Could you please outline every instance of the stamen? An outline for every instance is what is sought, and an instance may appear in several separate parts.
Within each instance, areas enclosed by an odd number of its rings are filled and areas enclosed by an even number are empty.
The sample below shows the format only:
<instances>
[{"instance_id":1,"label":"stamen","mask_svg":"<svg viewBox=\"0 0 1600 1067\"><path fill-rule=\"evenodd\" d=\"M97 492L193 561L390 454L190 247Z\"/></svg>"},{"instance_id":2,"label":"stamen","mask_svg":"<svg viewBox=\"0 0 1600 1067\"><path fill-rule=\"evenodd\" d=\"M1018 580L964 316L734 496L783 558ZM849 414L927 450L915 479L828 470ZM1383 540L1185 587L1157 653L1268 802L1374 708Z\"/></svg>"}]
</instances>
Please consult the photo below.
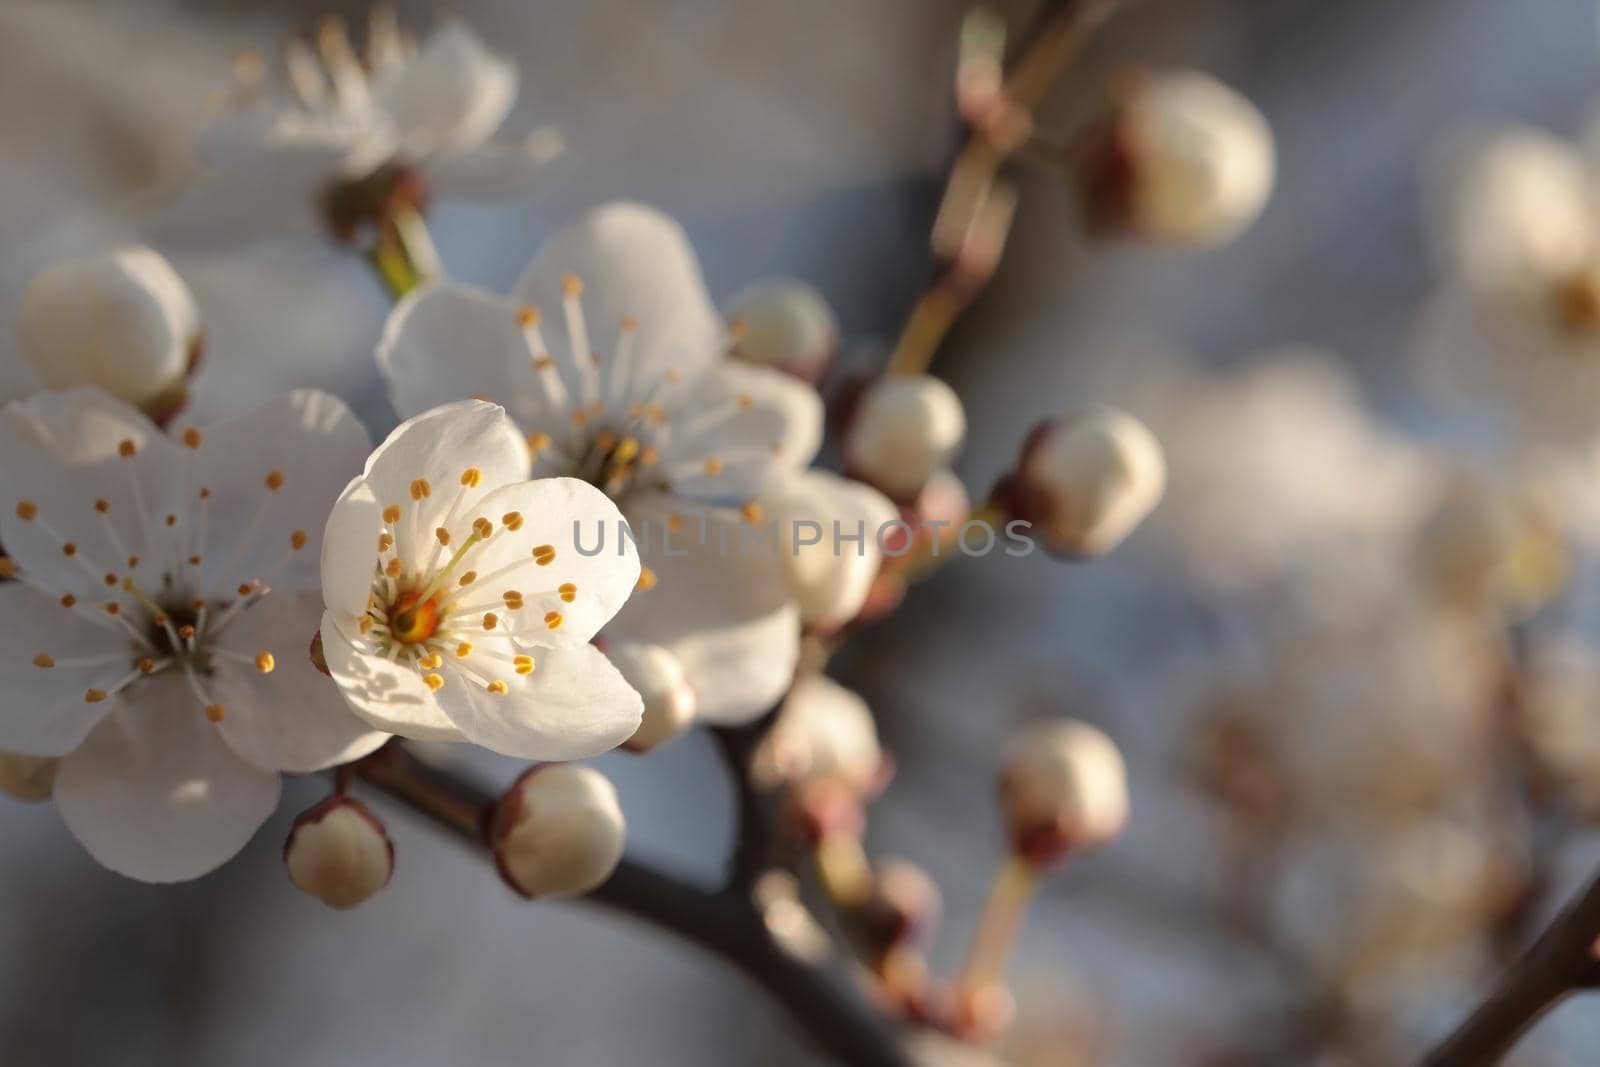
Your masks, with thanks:
<instances>
[{"instance_id":1,"label":"stamen","mask_svg":"<svg viewBox=\"0 0 1600 1067\"><path fill-rule=\"evenodd\" d=\"M444 686L444 679L439 673L430 673L423 676L424 680L431 691L437 692Z\"/></svg>"},{"instance_id":2,"label":"stamen","mask_svg":"<svg viewBox=\"0 0 1600 1067\"><path fill-rule=\"evenodd\" d=\"M281 471L273 470L268 473L264 479L264 485L270 491L275 492L282 488L285 480L284 476Z\"/></svg>"},{"instance_id":3,"label":"stamen","mask_svg":"<svg viewBox=\"0 0 1600 1067\"><path fill-rule=\"evenodd\" d=\"M658 578L653 569L647 566L642 566L635 587L636 591L644 592L654 588L658 582Z\"/></svg>"},{"instance_id":4,"label":"stamen","mask_svg":"<svg viewBox=\"0 0 1600 1067\"><path fill-rule=\"evenodd\" d=\"M56 665L54 659L46 653L40 652L32 661L34 666L43 669L48 669L52 668Z\"/></svg>"},{"instance_id":5,"label":"stamen","mask_svg":"<svg viewBox=\"0 0 1600 1067\"><path fill-rule=\"evenodd\" d=\"M558 587L558 593L561 599L567 603L572 603L576 597L577 589L576 585L572 583L565 583Z\"/></svg>"},{"instance_id":6,"label":"stamen","mask_svg":"<svg viewBox=\"0 0 1600 1067\"><path fill-rule=\"evenodd\" d=\"M270 651L263 650L256 655L254 662L258 671L263 674L270 674L275 668L275 658Z\"/></svg>"},{"instance_id":7,"label":"stamen","mask_svg":"<svg viewBox=\"0 0 1600 1067\"><path fill-rule=\"evenodd\" d=\"M559 628L564 620L562 613L555 611L550 611L544 617L544 622L548 629L553 631Z\"/></svg>"},{"instance_id":8,"label":"stamen","mask_svg":"<svg viewBox=\"0 0 1600 1067\"><path fill-rule=\"evenodd\" d=\"M520 675L527 675L532 673L536 667L533 658L527 655L517 655L513 661L516 672Z\"/></svg>"},{"instance_id":9,"label":"stamen","mask_svg":"<svg viewBox=\"0 0 1600 1067\"><path fill-rule=\"evenodd\" d=\"M508 691L508 686L504 681L496 679L490 682L485 687L488 692L497 695L505 695Z\"/></svg>"},{"instance_id":10,"label":"stamen","mask_svg":"<svg viewBox=\"0 0 1600 1067\"><path fill-rule=\"evenodd\" d=\"M192 426L183 431L182 438L183 444L192 450L199 450L202 439L200 431Z\"/></svg>"}]
</instances>

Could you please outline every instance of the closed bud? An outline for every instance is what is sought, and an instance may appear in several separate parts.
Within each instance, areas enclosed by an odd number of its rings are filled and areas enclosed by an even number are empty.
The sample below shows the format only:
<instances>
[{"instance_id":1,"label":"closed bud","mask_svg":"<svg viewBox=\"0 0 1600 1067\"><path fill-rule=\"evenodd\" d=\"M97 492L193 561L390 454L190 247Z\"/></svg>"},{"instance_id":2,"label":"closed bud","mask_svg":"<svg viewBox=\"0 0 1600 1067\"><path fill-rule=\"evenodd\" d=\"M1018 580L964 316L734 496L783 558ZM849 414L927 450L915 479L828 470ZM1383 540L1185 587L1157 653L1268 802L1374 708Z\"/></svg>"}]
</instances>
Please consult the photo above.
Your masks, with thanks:
<instances>
[{"instance_id":1,"label":"closed bud","mask_svg":"<svg viewBox=\"0 0 1600 1067\"><path fill-rule=\"evenodd\" d=\"M1060 720L1035 725L1018 736L1011 746L1001 779L1000 795L1014 850L1036 866L1047 866L1064 857L1067 852L1102 845L1120 833L1127 820L1129 804L1124 761L1112 740L1096 728L1073 720Z\"/></svg>"},{"instance_id":2,"label":"closed bud","mask_svg":"<svg viewBox=\"0 0 1600 1067\"><path fill-rule=\"evenodd\" d=\"M1276 171L1272 131L1259 111L1244 97L1208 75L1187 70L1167 72L1134 71L1126 80L1084 158L1083 191L1090 224L1096 229L1163 243L1204 246L1229 240L1255 220L1270 196Z\"/></svg>"},{"instance_id":3,"label":"closed bud","mask_svg":"<svg viewBox=\"0 0 1600 1067\"><path fill-rule=\"evenodd\" d=\"M870 486L823 471L809 470L789 479L761 498L762 512L775 523L779 556L790 593L798 607L803 625L827 631L855 619L866 601L881 565L880 534L898 534L897 528L889 526L899 515L893 503Z\"/></svg>"},{"instance_id":4,"label":"closed bud","mask_svg":"<svg viewBox=\"0 0 1600 1067\"><path fill-rule=\"evenodd\" d=\"M146 247L130 247L91 257L61 262L40 273L29 285L18 311L18 334L23 353L45 386L56 390L91 384L128 403L141 407L159 403L179 389L199 352L201 338L198 314L191 292L165 259Z\"/></svg>"},{"instance_id":5,"label":"closed bud","mask_svg":"<svg viewBox=\"0 0 1600 1067\"><path fill-rule=\"evenodd\" d=\"M609 878L622 858L625 840L625 821L614 786L603 774L587 766L569 763L546 763L526 771L496 805L488 835L501 875L514 890L527 897L583 894L601 885Z\"/></svg>"},{"instance_id":6,"label":"closed bud","mask_svg":"<svg viewBox=\"0 0 1600 1067\"><path fill-rule=\"evenodd\" d=\"M59 760L51 757L36 757L4 752L0 752L0 791L20 801L35 803L50 799Z\"/></svg>"},{"instance_id":7,"label":"closed bud","mask_svg":"<svg viewBox=\"0 0 1600 1067\"><path fill-rule=\"evenodd\" d=\"M349 909L366 901L387 885L394 869L394 850L382 823L362 803L346 796L335 796L297 817L284 849L284 857L291 879L298 888L336 909Z\"/></svg>"},{"instance_id":8,"label":"closed bud","mask_svg":"<svg viewBox=\"0 0 1600 1067\"><path fill-rule=\"evenodd\" d=\"M1069 556L1098 556L1115 548L1158 504L1166 487L1166 466L1160 443L1141 421L1115 408L1098 406L1040 424L1025 443L1018 468L996 491L997 500L1011 517L1028 521L1034 533L1050 551Z\"/></svg>"},{"instance_id":9,"label":"closed bud","mask_svg":"<svg viewBox=\"0 0 1600 1067\"><path fill-rule=\"evenodd\" d=\"M696 716L697 700L694 692L686 680L680 661L672 653L657 645L632 642L614 642L607 647L606 654L628 684L640 694L643 702L641 725L623 746L636 753L649 751L676 738L691 726Z\"/></svg>"},{"instance_id":10,"label":"closed bud","mask_svg":"<svg viewBox=\"0 0 1600 1067\"><path fill-rule=\"evenodd\" d=\"M875 382L864 392L850 422L844 445L846 465L852 475L872 484L897 501L913 499L935 472L949 463L962 444L966 430L964 409L956 393L945 382L927 375L888 376Z\"/></svg>"},{"instance_id":11,"label":"closed bud","mask_svg":"<svg viewBox=\"0 0 1600 1067\"><path fill-rule=\"evenodd\" d=\"M884 759L871 712L863 698L822 674L809 674L797 680L753 757L752 777L761 788L800 787L822 784L840 785L858 799L878 791L884 770Z\"/></svg>"},{"instance_id":12,"label":"closed bud","mask_svg":"<svg viewBox=\"0 0 1600 1067\"><path fill-rule=\"evenodd\" d=\"M735 331L731 355L743 361L780 370L813 384L825 375L837 350L840 335L837 319L824 298L815 288L798 280L776 279L751 285L734 296L729 303L728 318Z\"/></svg>"}]
</instances>

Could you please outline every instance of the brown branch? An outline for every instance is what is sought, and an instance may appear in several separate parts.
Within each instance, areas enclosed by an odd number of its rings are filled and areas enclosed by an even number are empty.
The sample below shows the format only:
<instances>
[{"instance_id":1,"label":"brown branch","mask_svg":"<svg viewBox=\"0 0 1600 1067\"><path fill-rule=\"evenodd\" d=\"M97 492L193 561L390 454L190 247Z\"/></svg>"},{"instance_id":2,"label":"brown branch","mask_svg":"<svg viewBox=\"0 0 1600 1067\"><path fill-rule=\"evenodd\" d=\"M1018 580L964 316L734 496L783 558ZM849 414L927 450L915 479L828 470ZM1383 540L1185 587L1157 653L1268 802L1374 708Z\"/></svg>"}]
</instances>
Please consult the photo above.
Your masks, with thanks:
<instances>
[{"instance_id":1,"label":"brown branch","mask_svg":"<svg viewBox=\"0 0 1600 1067\"><path fill-rule=\"evenodd\" d=\"M755 982L786 1012L808 1040L839 1063L853 1067L914 1067L894 1028L844 976L791 955L772 937L748 892L736 885L710 892L625 858L609 880L582 901L604 907L663 929L725 960ZM401 746L394 743L354 765L354 774L473 845L485 845L481 828L497 797L479 784L423 764Z\"/></svg>"},{"instance_id":2,"label":"brown branch","mask_svg":"<svg viewBox=\"0 0 1600 1067\"><path fill-rule=\"evenodd\" d=\"M1594 987L1600 976L1595 947L1600 934L1600 876L1596 876L1510 969L1495 990L1460 1026L1421 1061L1422 1067L1486 1067L1499 1061L1526 1031L1570 993Z\"/></svg>"}]
</instances>

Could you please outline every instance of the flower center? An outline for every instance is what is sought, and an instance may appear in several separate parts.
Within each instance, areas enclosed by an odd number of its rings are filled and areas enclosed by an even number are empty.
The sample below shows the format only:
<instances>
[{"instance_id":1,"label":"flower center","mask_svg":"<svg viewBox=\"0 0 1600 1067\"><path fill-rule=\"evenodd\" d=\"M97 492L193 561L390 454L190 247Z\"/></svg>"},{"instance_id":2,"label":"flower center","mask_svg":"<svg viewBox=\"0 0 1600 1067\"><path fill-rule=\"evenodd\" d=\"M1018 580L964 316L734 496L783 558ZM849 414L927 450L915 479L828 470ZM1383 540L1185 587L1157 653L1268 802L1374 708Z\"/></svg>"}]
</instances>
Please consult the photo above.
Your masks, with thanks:
<instances>
[{"instance_id":1,"label":"flower center","mask_svg":"<svg viewBox=\"0 0 1600 1067\"><path fill-rule=\"evenodd\" d=\"M390 632L401 642L407 644L423 643L435 635L439 625L439 605L436 596L423 600L418 592L408 592L400 596L390 607L389 616Z\"/></svg>"}]
</instances>

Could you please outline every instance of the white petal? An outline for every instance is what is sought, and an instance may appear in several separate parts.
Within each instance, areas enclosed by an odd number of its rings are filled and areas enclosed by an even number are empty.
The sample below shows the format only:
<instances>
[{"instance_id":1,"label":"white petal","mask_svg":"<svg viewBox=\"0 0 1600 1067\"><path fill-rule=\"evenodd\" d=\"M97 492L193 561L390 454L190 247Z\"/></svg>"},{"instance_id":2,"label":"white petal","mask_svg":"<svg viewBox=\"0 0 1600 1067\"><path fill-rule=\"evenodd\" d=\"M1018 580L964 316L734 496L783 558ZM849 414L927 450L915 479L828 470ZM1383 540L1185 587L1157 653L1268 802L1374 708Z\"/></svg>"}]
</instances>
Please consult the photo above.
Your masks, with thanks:
<instances>
[{"instance_id":1,"label":"white petal","mask_svg":"<svg viewBox=\"0 0 1600 1067\"><path fill-rule=\"evenodd\" d=\"M636 545L618 535L623 516L611 499L588 483L567 477L523 482L496 490L459 517L452 530L457 545L471 533L473 521L481 515L495 526L491 540L468 551L456 573L470 567L481 579L458 589L454 601L444 605L447 613L465 606L486 605L507 628L533 644L584 645L619 611L634 589L641 571ZM508 590L521 594L524 607L514 611L496 607ZM534 548L554 547L554 559L547 565L538 564ZM520 529L512 530L502 521L513 512L521 519ZM545 621L549 612L560 613L553 630ZM490 576L513 565L517 568L496 579ZM566 585L571 596L570 601L561 594Z\"/></svg>"},{"instance_id":2,"label":"white petal","mask_svg":"<svg viewBox=\"0 0 1600 1067\"><path fill-rule=\"evenodd\" d=\"M417 157L439 150L457 150L481 144L499 127L516 99L519 75L513 65L487 51L482 42L463 22L451 21L429 36L415 59L397 66L374 87L377 103L386 111L401 136L403 151Z\"/></svg>"},{"instance_id":3,"label":"white petal","mask_svg":"<svg viewBox=\"0 0 1600 1067\"><path fill-rule=\"evenodd\" d=\"M19 582L0 584L0 643L8 650L0 660L0 691L5 692L5 707L0 713L0 750L35 756L57 756L72 751L90 731L115 705L110 701L88 704L84 696L89 689L106 689L129 672L140 656L126 632L93 622L80 613L63 607L56 599ZM51 657L56 665L44 669L32 662L41 652ZM69 660L112 656L106 663L74 665Z\"/></svg>"},{"instance_id":4,"label":"white petal","mask_svg":"<svg viewBox=\"0 0 1600 1067\"><path fill-rule=\"evenodd\" d=\"M596 208L550 239L523 275L514 292L518 301L539 308L548 324L562 323L564 278L570 274L583 282L582 306L595 352L612 353L622 320L632 315L639 327L631 361L641 382L654 382L672 368L689 380L710 366L725 347L725 329L708 296L699 265L681 227L663 213L636 203L618 202Z\"/></svg>"},{"instance_id":5,"label":"white petal","mask_svg":"<svg viewBox=\"0 0 1600 1067\"><path fill-rule=\"evenodd\" d=\"M784 578L775 540L769 549L753 542L739 548L750 527L735 511L703 507L658 494L640 494L624 502L625 512L639 539L642 560L656 575L655 587L636 594L605 632L606 637L659 644L678 657L697 698L701 718L714 724L748 721L768 710L789 687L799 654L799 618ZM680 531L666 536L673 514L680 518Z\"/></svg>"},{"instance_id":6,"label":"white petal","mask_svg":"<svg viewBox=\"0 0 1600 1067\"><path fill-rule=\"evenodd\" d=\"M325 606L352 632L367 608L379 556L377 542L384 529L380 507L368 482L359 477L352 480L329 513L323 536L321 567L322 588Z\"/></svg>"},{"instance_id":7,"label":"white petal","mask_svg":"<svg viewBox=\"0 0 1600 1067\"><path fill-rule=\"evenodd\" d=\"M671 414L675 427L681 422L689 428L672 438L662 457L664 466L687 465L688 471L670 474L675 491L701 499L725 502L746 499L773 481L808 466L822 442L823 407L815 389L779 371L727 361L698 381ZM721 466L714 475L706 468L705 461L715 456Z\"/></svg>"},{"instance_id":8,"label":"white petal","mask_svg":"<svg viewBox=\"0 0 1600 1067\"><path fill-rule=\"evenodd\" d=\"M491 693L482 682L446 667L447 681L438 693L440 703L468 740L503 754L523 759L562 760L589 758L616 747L637 731L642 715L642 700L598 649L588 645L566 648L543 648L532 651L535 667L531 674L519 675L507 667L490 679L505 682L507 693ZM484 665L474 657L472 666L481 670Z\"/></svg>"},{"instance_id":9,"label":"white petal","mask_svg":"<svg viewBox=\"0 0 1600 1067\"><path fill-rule=\"evenodd\" d=\"M309 659L310 644L321 618L321 604L315 594L292 596L279 593L269 596L234 619L218 640L222 647L252 658L265 651L274 659L270 673L262 673L255 664L214 656L211 686L214 696L228 708L225 719L216 726L229 746L249 763L264 770L306 773L358 759L379 747L389 737L350 711L336 683L316 669Z\"/></svg>"},{"instance_id":10,"label":"white petal","mask_svg":"<svg viewBox=\"0 0 1600 1067\"><path fill-rule=\"evenodd\" d=\"M8 409L10 413L0 424L7 450L32 447L41 448L65 462L86 462L114 457L122 440L133 440L138 447L162 433L140 411L91 386L82 386L68 390L40 392Z\"/></svg>"},{"instance_id":11,"label":"white petal","mask_svg":"<svg viewBox=\"0 0 1600 1067\"><path fill-rule=\"evenodd\" d=\"M446 196L481 196L513 193L526 187L565 151L564 141L558 131L544 127L518 139L493 139L470 149L435 154L427 160L426 173L429 187Z\"/></svg>"},{"instance_id":12,"label":"white petal","mask_svg":"<svg viewBox=\"0 0 1600 1067\"><path fill-rule=\"evenodd\" d=\"M848 621L858 613L883 562L877 539L881 530L900 515L889 499L865 484L815 469L786 481L760 499L766 518L777 523L781 557L804 623L831 627ZM816 544L807 543L820 533Z\"/></svg>"},{"instance_id":13,"label":"white petal","mask_svg":"<svg viewBox=\"0 0 1600 1067\"><path fill-rule=\"evenodd\" d=\"M398 665L373 652L365 640L359 647L341 630L332 613L325 613L320 631L324 658L334 681L355 713L380 730L417 740L462 741L462 734L440 708L439 703L415 669Z\"/></svg>"},{"instance_id":14,"label":"white petal","mask_svg":"<svg viewBox=\"0 0 1600 1067\"><path fill-rule=\"evenodd\" d=\"M268 401L251 414L215 423L204 430L195 456L191 484L209 491L209 498L199 506L207 510L207 532L200 570L204 590L229 590L242 582L264 577L274 589L305 590L317 587L321 536L330 508L353 476L359 472L371 444L364 428L339 398L319 391L299 390ZM292 544L303 534L303 546L296 551Z\"/></svg>"},{"instance_id":15,"label":"white petal","mask_svg":"<svg viewBox=\"0 0 1600 1067\"><path fill-rule=\"evenodd\" d=\"M55 802L70 830L101 864L131 877L154 883L192 879L215 868L238 852L275 809L280 793L279 775L250 767L228 748L178 674L169 671L140 685L137 703L117 708L60 765L55 786Z\"/></svg>"},{"instance_id":16,"label":"white petal","mask_svg":"<svg viewBox=\"0 0 1600 1067\"><path fill-rule=\"evenodd\" d=\"M481 476L477 488L468 490L462 507L471 507L478 498L501 485L527 480L531 460L525 438L502 408L494 404L470 399L440 406L402 423L369 457L364 476L380 506L400 505L405 516L401 523L431 546L434 529L462 488L461 477L468 468L476 468ZM421 478L429 482L430 495L421 502L412 500L412 484Z\"/></svg>"},{"instance_id":17,"label":"white petal","mask_svg":"<svg viewBox=\"0 0 1600 1067\"><path fill-rule=\"evenodd\" d=\"M411 417L447 401L481 396L504 406L525 427L544 407L529 347L514 304L502 297L470 286L440 281L421 288L405 297L389 316L376 354L379 366L388 381L393 405L402 416Z\"/></svg>"}]
</instances>

